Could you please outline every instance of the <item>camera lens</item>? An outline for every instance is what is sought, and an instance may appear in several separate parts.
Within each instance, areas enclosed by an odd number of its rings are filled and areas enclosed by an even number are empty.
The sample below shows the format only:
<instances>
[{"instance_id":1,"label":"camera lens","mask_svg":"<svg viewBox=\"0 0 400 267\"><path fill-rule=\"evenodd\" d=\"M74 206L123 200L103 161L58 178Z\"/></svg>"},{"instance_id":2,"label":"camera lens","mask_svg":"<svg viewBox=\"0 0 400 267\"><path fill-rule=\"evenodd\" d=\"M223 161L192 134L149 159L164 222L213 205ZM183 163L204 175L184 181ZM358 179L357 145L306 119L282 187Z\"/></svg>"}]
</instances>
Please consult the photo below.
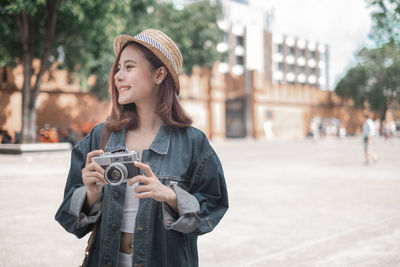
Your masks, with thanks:
<instances>
[{"instance_id":1,"label":"camera lens","mask_svg":"<svg viewBox=\"0 0 400 267\"><path fill-rule=\"evenodd\" d=\"M125 166L123 164L119 163L113 163L108 166L105 171L105 178L107 182L108 183L112 185L118 185L120 184L126 179L127 175L127 170Z\"/></svg>"},{"instance_id":2,"label":"camera lens","mask_svg":"<svg viewBox=\"0 0 400 267\"><path fill-rule=\"evenodd\" d=\"M122 178L122 173L118 169L114 167L110 167L105 173L105 177L108 183L113 184L119 184Z\"/></svg>"},{"instance_id":3,"label":"camera lens","mask_svg":"<svg viewBox=\"0 0 400 267\"><path fill-rule=\"evenodd\" d=\"M121 179L121 175L120 171L116 170L118 169L113 169L111 172L111 176L113 180L115 180L119 181Z\"/></svg>"}]
</instances>

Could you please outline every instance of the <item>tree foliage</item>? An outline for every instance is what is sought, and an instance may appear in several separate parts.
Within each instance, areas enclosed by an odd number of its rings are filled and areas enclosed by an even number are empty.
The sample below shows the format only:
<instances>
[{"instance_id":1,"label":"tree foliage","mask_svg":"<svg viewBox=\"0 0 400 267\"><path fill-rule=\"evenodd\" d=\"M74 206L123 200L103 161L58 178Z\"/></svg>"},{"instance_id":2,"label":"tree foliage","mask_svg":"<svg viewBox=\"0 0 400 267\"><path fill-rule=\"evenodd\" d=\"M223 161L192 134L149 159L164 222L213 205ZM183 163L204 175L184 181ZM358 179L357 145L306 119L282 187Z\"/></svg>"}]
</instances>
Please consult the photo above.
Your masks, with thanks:
<instances>
[{"instance_id":1,"label":"tree foliage","mask_svg":"<svg viewBox=\"0 0 400 267\"><path fill-rule=\"evenodd\" d=\"M384 119L388 105L396 102L400 103L400 45L395 43L387 43L381 47L368 49L364 47L358 54L358 59L359 63L354 67L348 70L345 76L340 80L335 89L337 94L344 97L353 99L354 103L356 107L363 107L366 100L369 104L370 109L380 113L382 119Z\"/></svg>"},{"instance_id":2,"label":"tree foliage","mask_svg":"<svg viewBox=\"0 0 400 267\"><path fill-rule=\"evenodd\" d=\"M165 32L173 38L180 48L184 58L184 70L189 74L195 64L202 66L210 66L219 57L215 47L222 35L216 24L217 19L221 13L221 4L210 5L209 1L203 0L187 6L181 10L176 9L171 3L165 3L157 4L157 0L8 0L0 0L0 14L2 19L0 25L0 66L22 64L24 69L23 102L23 128L29 128L30 141L34 140L36 117L36 99L40 89L42 75L53 63L57 62L59 68L64 68L77 75L83 89L92 91L100 98L105 98L107 94L107 83L111 67L115 57L113 50L113 39L119 34L124 33L134 35L147 28L157 28ZM33 58L39 58L41 63L39 72L34 73L32 63ZM91 74L96 75L96 84L90 88L87 81ZM31 84L32 77L35 82L32 88ZM22 129L23 140L25 135Z\"/></svg>"},{"instance_id":3,"label":"tree foliage","mask_svg":"<svg viewBox=\"0 0 400 267\"><path fill-rule=\"evenodd\" d=\"M353 99L356 108L362 107L366 98L366 94L365 90L367 78L367 71L363 65L359 64L349 70L344 78L339 81L335 89L336 93L340 96Z\"/></svg>"},{"instance_id":4,"label":"tree foliage","mask_svg":"<svg viewBox=\"0 0 400 267\"><path fill-rule=\"evenodd\" d=\"M124 0L113 1L109 0L19 0L13 1L1 0L0 14L2 18L0 38L1 38L0 49L2 56L0 62L1 66L21 63L23 67L24 79L22 91L23 98L22 111L22 142L34 142L36 138L36 100L40 90L41 80L45 71L57 60L60 67L64 67L74 71L83 77L92 70L92 59L100 59L99 54L106 50L110 33L115 34L116 27L111 27L112 24L122 18L117 16L124 11ZM33 69L32 62L35 58L40 59L40 66L38 71ZM81 80L84 85L87 80L87 76ZM33 88L30 82L34 81Z\"/></svg>"},{"instance_id":5,"label":"tree foliage","mask_svg":"<svg viewBox=\"0 0 400 267\"><path fill-rule=\"evenodd\" d=\"M193 65L210 66L221 56L216 50L216 45L222 38L222 32L217 26L216 21L221 15L221 5L218 1L214 4L204 0L186 6L181 10L176 9L172 3L159 3L155 0L120 0L116 1L94 0L62 0L57 10L56 32L48 60L50 64L58 60L59 68L65 68L76 73L84 90L91 90L100 98L104 98L107 92L106 88L109 73L114 57L112 46L113 39L119 34L126 34L135 35L147 28L156 28L162 30L174 40L180 48L184 59L183 71L190 75ZM2 17L2 23L0 23L0 37L2 41L0 45L0 66L13 65L21 60L21 46L18 27L15 21L15 15L25 13L32 17L31 23L35 35L32 46L34 58L42 58L45 39L44 28L46 21L45 11L46 3L51 1L42 0L12 1L2 0L0 11ZM97 75L97 82L93 88L89 88L87 83L88 77L92 74Z\"/></svg>"},{"instance_id":6,"label":"tree foliage","mask_svg":"<svg viewBox=\"0 0 400 267\"><path fill-rule=\"evenodd\" d=\"M180 49L183 57L183 71L187 74L191 74L193 66L197 65L205 67L211 67L214 62L220 59L220 55L216 49L216 44L222 40L223 32L218 27L216 22L222 13L221 5L219 1L213 4L206 0L202 0L186 6L181 10L176 8L173 4L168 2L160 3L155 0L131 0L126 7L126 15L123 16L124 20L118 30L118 34L128 34L133 36L148 28L155 28L164 32L174 40ZM112 48L112 41L110 41L106 50L97 59L93 64L92 73L97 76L97 84L91 89L97 96L102 97L108 81L110 68L115 57ZM110 34L109 37L115 38L117 34Z\"/></svg>"},{"instance_id":7,"label":"tree foliage","mask_svg":"<svg viewBox=\"0 0 400 267\"><path fill-rule=\"evenodd\" d=\"M372 9L371 17L373 21L370 36L376 43L376 47L372 48L363 48L357 53L358 61L357 65L347 71L346 75L339 81L335 89L337 94L344 97L353 99L354 103L356 107L363 107L365 102L369 103L369 108L381 114L381 119L384 120L387 108L393 104L400 103L400 5L397 0L366 0L367 5Z\"/></svg>"},{"instance_id":8,"label":"tree foliage","mask_svg":"<svg viewBox=\"0 0 400 267\"><path fill-rule=\"evenodd\" d=\"M163 3L155 5L154 0L142 0L140 1L132 1L131 10L132 15L128 21L125 30L127 34L134 35L145 29L150 27L159 29L164 32L176 42L180 49L183 56L183 68L185 73L190 74L194 65L205 66L210 67L220 56L216 49L216 44L222 40L223 33L218 27L216 21L220 18L222 11L220 1L210 5L210 1L202 0L186 6L180 10L175 8L172 3Z\"/></svg>"},{"instance_id":9,"label":"tree foliage","mask_svg":"<svg viewBox=\"0 0 400 267\"><path fill-rule=\"evenodd\" d=\"M372 9L371 16L373 23L370 36L377 42L378 46L385 43L392 42L400 42L400 4L398 0L366 0L367 6Z\"/></svg>"}]
</instances>

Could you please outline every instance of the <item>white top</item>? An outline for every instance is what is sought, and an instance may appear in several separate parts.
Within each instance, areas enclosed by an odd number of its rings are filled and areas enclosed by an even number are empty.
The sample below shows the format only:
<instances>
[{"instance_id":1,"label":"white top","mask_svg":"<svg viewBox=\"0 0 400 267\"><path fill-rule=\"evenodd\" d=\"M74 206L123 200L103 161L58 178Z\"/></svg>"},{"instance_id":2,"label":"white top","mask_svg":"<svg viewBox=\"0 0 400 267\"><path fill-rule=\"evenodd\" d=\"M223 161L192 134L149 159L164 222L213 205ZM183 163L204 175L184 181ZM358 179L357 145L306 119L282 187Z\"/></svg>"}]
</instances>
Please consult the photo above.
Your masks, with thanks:
<instances>
[{"instance_id":1,"label":"white top","mask_svg":"<svg viewBox=\"0 0 400 267\"><path fill-rule=\"evenodd\" d=\"M367 119L363 126L362 133L363 137L367 137L374 136L375 134L375 124L373 120L369 118L370 119Z\"/></svg>"},{"instance_id":2,"label":"white top","mask_svg":"<svg viewBox=\"0 0 400 267\"><path fill-rule=\"evenodd\" d=\"M137 183L136 183L131 186L128 185L126 186L125 199L123 214L121 226L121 231L124 232L129 233L133 233L134 231L136 215L137 215L139 204L139 199L136 198L136 192L134 192L135 187L139 184Z\"/></svg>"}]
</instances>

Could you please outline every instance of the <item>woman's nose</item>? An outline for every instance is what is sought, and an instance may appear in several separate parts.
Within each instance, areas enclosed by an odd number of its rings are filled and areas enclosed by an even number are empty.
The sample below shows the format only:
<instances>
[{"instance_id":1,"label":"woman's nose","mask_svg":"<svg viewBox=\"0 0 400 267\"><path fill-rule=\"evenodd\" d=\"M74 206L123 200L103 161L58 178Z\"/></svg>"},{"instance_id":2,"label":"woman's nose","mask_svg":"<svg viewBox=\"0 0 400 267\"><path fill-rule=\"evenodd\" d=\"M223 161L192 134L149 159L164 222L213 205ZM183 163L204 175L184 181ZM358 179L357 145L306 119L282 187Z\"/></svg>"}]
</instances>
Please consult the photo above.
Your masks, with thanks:
<instances>
[{"instance_id":1,"label":"woman's nose","mask_svg":"<svg viewBox=\"0 0 400 267\"><path fill-rule=\"evenodd\" d=\"M115 72L114 79L117 81L121 81L123 77L122 72L121 70L119 71L116 73Z\"/></svg>"}]
</instances>

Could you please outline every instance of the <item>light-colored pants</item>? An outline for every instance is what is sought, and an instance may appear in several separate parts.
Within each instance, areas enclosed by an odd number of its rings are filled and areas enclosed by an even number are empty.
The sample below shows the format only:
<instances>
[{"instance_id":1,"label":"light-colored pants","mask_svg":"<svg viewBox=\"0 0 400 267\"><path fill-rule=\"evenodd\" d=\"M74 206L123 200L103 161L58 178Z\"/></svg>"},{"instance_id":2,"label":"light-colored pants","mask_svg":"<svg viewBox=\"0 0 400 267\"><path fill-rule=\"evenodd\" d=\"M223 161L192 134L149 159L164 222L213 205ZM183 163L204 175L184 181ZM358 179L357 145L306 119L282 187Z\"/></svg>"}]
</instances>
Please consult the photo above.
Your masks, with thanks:
<instances>
[{"instance_id":1,"label":"light-colored pants","mask_svg":"<svg viewBox=\"0 0 400 267\"><path fill-rule=\"evenodd\" d=\"M119 251L118 260L118 267L132 267L132 254L128 254L120 252Z\"/></svg>"}]
</instances>

